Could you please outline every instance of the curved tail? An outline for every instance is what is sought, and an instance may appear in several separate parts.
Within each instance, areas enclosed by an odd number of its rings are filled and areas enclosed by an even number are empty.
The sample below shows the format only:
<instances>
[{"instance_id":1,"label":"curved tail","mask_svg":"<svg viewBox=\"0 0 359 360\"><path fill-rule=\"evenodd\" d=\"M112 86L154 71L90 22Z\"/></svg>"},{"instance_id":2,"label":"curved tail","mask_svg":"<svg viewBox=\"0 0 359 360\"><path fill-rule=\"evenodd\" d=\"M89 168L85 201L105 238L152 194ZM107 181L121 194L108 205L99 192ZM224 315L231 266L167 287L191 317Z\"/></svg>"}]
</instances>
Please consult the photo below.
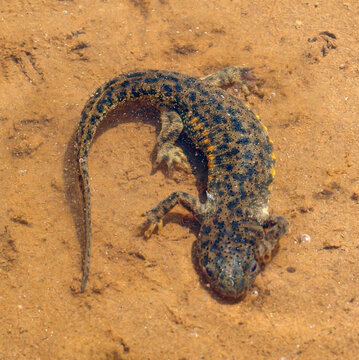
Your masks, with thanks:
<instances>
[{"instance_id":1,"label":"curved tail","mask_svg":"<svg viewBox=\"0 0 359 360\"><path fill-rule=\"evenodd\" d=\"M88 100L84 107L81 116L82 117L77 129L75 144L76 148L76 158L79 166L80 174L79 178L84 202L85 228L86 234L83 261L83 276L81 286L81 292L85 291L87 280L89 275L91 239L91 219L90 192L88 172L88 154L93 139L100 124L110 110L114 109L117 105L124 102L146 98L153 104L171 105L173 109L179 112L188 111L185 102L181 101L180 92L182 97L188 92L183 89L196 81L196 79L171 72L151 70L140 72L133 72L118 76L101 86Z\"/></svg>"},{"instance_id":2,"label":"curved tail","mask_svg":"<svg viewBox=\"0 0 359 360\"><path fill-rule=\"evenodd\" d=\"M88 170L87 159L82 161L80 157L79 164L79 168L80 174L79 178L82 192L83 196L84 216L85 226L85 242L84 247L83 262L82 266L83 274L81 285L81 292L85 291L86 286L89 274L90 265L91 245L91 216L90 191L88 174Z\"/></svg>"}]
</instances>

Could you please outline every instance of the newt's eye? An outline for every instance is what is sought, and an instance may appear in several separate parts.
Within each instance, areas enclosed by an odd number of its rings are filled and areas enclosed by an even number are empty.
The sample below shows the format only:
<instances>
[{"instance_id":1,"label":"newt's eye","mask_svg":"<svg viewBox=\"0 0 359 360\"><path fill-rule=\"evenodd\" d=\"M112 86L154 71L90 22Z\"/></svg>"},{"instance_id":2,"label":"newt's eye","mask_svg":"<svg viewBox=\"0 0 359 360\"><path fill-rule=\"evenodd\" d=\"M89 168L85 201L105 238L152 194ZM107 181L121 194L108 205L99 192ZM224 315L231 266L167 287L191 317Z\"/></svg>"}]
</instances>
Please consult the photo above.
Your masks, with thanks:
<instances>
[{"instance_id":1,"label":"newt's eye","mask_svg":"<svg viewBox=\"0 0 359 360\"><path fill-rule=\"evenodd\" d=\"M252 264L250 271L252 272L252 273L256 271L257 267L257 263L255 260Z\"/></svg>"},{"instance_id":2,"label":"newt's eye","mask_svg":"<svg viewBox=\"0 0 359 360\"><path fill-rule=\"evenodd\" d=\"M209 277L213 277L214 273L212 269L210 267L206 267L206 272Z\"/></svg>"}]
</instances>

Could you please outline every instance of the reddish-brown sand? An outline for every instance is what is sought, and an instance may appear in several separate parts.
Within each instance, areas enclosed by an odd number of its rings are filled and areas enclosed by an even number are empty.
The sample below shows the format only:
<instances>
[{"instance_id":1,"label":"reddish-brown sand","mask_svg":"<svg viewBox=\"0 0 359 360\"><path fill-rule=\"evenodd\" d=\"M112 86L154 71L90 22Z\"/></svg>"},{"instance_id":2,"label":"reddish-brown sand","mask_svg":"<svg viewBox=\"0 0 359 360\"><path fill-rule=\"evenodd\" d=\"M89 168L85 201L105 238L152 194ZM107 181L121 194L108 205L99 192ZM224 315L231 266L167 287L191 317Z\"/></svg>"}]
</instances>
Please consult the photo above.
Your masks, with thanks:
<instances>
[{"instance_id":1,"label":"reddish-brown sand","mask_svg":"<svg viewBox=\"0 0 359 360\"><path fill-rule=\"evenodd\" d=\"M0 359L133 359L138 360L259 359L359 359L359 149L358 145L359 127L359 4L357 0L278 1L116 0L73 1L2 0L0 6L0 192ZM87 291L83 294L76 293L81 276L81 222L79 218L77 183L72 164L73 136L85 101L97 87L117 74L135 69L157 68L177 71L200 77L228 65L253 65L255 74L263 80L264 99L250 96L250 104L268 127L277 155L276 176L270 204L271 211L291 220L291 231L281 239L281 247L277 255L256 280L254 288L243 301L232 304L212 296L194 268L190 251L196 238L196 224L181 207L175 208L161 233L146 241L136 233L141 214L175 189L197 194L196 177L177 172L169 179L162 170L152 174L151 157L155 144L157 111L139 108L117 115L94 144L90 156L90 167L93 213L93 246L91 270Z\"/></svg>"}]
</instances>

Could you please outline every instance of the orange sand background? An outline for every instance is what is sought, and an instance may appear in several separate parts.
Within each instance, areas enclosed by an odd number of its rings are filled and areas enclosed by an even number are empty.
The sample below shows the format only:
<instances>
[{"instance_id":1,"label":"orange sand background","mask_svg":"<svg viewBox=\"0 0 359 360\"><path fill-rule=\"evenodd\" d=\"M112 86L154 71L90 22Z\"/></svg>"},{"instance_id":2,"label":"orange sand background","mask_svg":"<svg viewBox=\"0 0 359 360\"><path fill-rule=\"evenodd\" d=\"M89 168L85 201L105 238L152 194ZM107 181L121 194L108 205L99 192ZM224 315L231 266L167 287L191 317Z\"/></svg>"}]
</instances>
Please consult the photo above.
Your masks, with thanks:
<instances>
[{"instance_id":1,"label":"orange sand background","mask_svg":"<svg viewBox=\"0 0 359 360\"><path fill-rule=\"evenodd\" d=\"M132 359L145 360L168 359L184 360L211 359L359 359L359 170L358 123L359 105L359 1L265 1L133 0L55 1L3 0L0 5L0 220L0 359ZM81 224L76 216L77 186L71 163L72 144L70 140L77 125L82 107L89 96L98 86L118 73L145 68L157 68L177 71L200 77L227 66L244 64L255 67L254 71L263 81L264 98L250 97L250 104L268 127L277 154L276 175L270 206L273 213L285 216L291 221L291 231L282 239L279 253L258 277L254 288L242 302L230 304L213 297L194 270L190 251L196 238L196 225L179 206L169 217L162 232L147 241L135 234L140 215L174 190L182 190L197 194L195 177L177 171L172 179L160 170L152 175L151 158L155 143L157 112L138 108L116 117L127 121L113 121L94 144L90 156L90 167L93 213L93 248L90 280L85 295L76 294L81 274ZM297 241L300 234L310 234L311 241Z\"/></svg>"}]
</instances>

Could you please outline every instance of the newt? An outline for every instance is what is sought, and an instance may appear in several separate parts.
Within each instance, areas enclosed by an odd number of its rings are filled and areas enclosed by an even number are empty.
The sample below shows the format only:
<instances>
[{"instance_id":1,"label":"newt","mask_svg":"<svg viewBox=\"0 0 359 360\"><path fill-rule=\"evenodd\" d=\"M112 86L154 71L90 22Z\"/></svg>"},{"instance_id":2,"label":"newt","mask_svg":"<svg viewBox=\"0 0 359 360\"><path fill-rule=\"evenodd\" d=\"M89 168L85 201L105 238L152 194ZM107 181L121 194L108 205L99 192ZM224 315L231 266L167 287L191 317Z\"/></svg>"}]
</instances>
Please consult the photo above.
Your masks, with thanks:
<instances>
[{"instance_id":1,"label":"newt","mask_svg":"<svg viewBox=\"0 0 359 360\"><path fill-rule=\"evenodd\" d=\"M165 162L170 170L178 166L188 171L189 164L183 150L174 143L183 131L206 157L208 173L205 202L201 202L191 195L180 191L175 191L145 214L144 236L149 238L155 230L163 226L162 219L175 205L180 204L194 214L201 226L195 245L195 255L202 273L214 291L227 298L240 299L251 286L264 264L270 260L279 240L287 230L289 223L284 217L270 215L268 209L269 196L275 173L273 147L266 128L255 114L240 100L221 88L235 82L241 84L242 90L247 94L258 90L254 83L255 77L249 69L233 66L200 79L174 72L155 70L135 71L117 76L100 87L88 100L84 107L75 138L76 158L79 168L79 177L84 203L85 235L81 292L85 291L90 269L91 229L91 209L88 167L88 158L90 147L99 126L110 110L123 103L145 101L160 110L161 128L157 140L157 152L156 165Z\"/></svg>"}]
</instances>

